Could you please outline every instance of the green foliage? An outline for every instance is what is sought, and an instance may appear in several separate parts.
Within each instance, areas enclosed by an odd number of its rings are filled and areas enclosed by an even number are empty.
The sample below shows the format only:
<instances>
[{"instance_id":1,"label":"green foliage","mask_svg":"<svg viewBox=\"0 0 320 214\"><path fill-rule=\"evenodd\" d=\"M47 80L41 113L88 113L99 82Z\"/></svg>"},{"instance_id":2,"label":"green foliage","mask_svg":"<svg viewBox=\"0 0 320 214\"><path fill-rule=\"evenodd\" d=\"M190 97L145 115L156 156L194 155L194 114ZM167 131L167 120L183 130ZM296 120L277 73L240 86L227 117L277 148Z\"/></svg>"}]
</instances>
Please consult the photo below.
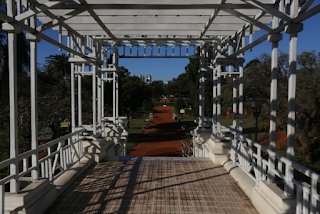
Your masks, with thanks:
<instances>
[{"instance_id":1,"label":"green foliage","mask_svg":"<svg viewBox=\"0 0 320 214\"><path fill-rule=\"evenodd\" d=\"M47 73L49 77L53 80L59 80L64 77L69 77L71 72L71 67L69 61L68 63L69 56L68 56L64 54L58 55L60 54L54 54L56 55L51 55L47 57L46 56L47 69Z\"/></svg>"},{"instance_id":2,"label":"green foliage","mask_svg":"<svg viewBox=\"0 0 320 214\"><path fill-rule=\"evenodd\" d=\"M124 112L127 117L129 117L136 111L140 108L145 100L150 97L149 93L146 86L144 82L139 78L135 76L126 76L122 78L121 79L121 84L120 105L121 111Z\"/></svg>"},{"instance_id":3,"label":"green foliage","mask_svg":"<svg viewBox=\"0 0 320 214\"><path fill-rule=\"evenodd\" d=\"M186 73L181 73L183 74L180 74L175 82L170 83L165 86L165 93L168 95L172 95L175 97L188 97L189 95L189 90L188 85L189 87L189 81Z\"/></svg>"},{"instance_id":4,"label":"green foliage","mask_svg":"<svg viewBox=\"0 0 320 214\"><path fill-rule=\"evenodd\" d=\"M148 99L150 100L146 100L143 104L143 109L148 112L153 112L154 104L152 101L153 100Z\"/></svg>"},{"instance_id":5,"label":"green foliage","mask_svg":"<svg viewBox=\"0 0 320 214\"><path fill-rule=\"evenodd\" d=\"M147 85L148 92L149 90L153 99L157 99L163 95L164 93L164 88L163 84L157 81L154 81Z\"/></svg>"},{"instance_id":6,"label":"green foliage","mask_svg":"<svg viewBox=\"0 0 320 214\"><path fill-rule=\"evenodd\" d=\"M177 98L176 102L175 103L175 112L178 113L180 112L180 109L182 109L186 107L185 101L181 98Z\"/></svg>"}]
</instances>

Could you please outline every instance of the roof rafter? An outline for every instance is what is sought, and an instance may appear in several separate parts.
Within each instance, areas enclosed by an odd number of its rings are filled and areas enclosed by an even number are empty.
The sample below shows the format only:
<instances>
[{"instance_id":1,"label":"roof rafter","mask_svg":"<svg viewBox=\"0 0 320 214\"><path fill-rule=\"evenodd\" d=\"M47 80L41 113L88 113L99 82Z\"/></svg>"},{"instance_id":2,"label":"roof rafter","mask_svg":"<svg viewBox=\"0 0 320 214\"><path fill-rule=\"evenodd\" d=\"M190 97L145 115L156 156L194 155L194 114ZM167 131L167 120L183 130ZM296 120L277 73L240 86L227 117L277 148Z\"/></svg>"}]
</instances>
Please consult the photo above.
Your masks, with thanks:
<instances>
[{"instance_id":1,"label":"roof rafter","mask_svg":"<svg viewBox=\"0 0 320 214\"><path fill-rule=\"evenodd\" d=\"M292 20L292 18L286 14L281 12L278 10L268 5L266 5L256 0L241 0L258 8L262 10L279 18L288 22L291 22Z\"/></svg>"},{"instance_id":2,"label":"roof rafter","mask_svg":"<svg viewBox=\"0 0 320 214\"><path fill-rule=\"evenodd\" d=\"M85 8L96 21L101 27L112 39L116 40L116 38L106 26L100 19L95 12L91 9L87 7L88 6L86 1L84 0L80 0L78 1L82 4L80 5L85 5L86 7Z\"/></svg>"},{"instance_id":3,"label":"roof rafter","mask_svg":"<svg viewBox=\"0 0 320 214\"><path fill-rule=\"evenodd\" d=\"M200 40L202 38L212 23L220 11L220 9L215 9L213 13L211 15L209 20L205 25L199 36ZM225 4L226 0L221 0L221 4Z\"/></svg>"},{"instance_id":4,"label":"roof rafter","mask_svg":"<svg viewBox=\"0 0 320 214\"><path fill-rule=\"evenodd\" d=\"M42 31L46 30L63 23L65 21L75 16L76 16L84 11L83 9L77 9L65 15L61 16L57 19L55 19L46 23L42 25L37 27L37 30L41 32Z\"/></svg>"},{"instance_id":5,"label":"roof rafter","mask_svg":"<svg viewBox=\"0 0 320 214\"><path fill-rule=\"evenodd\" d=\"M83 38L83 36L74 30L68 25L63 22L60 24L66 29L73 33L77 36L81 38L82 40ZM54 20L55 19L57 19L57 16L48 10L46 10L42 12L49 17ZM32 3L33 3L37 6L40 4L35 0L27 0Z\"/></svg>"},{"instance_id":6,"label":"roof rafter","mask_svg":"<svg viewBox=\"0 0 320 214\"><path fill-rule=\"evenodd\" d=\"M128 9L130 10L132 9L147 10L151 9L156 10L175 10L180 9L178 10L193 9L220 9L225 8L246 9L253 9L257 7L245 3L241 4L236 4L228 3L226 4L87 4L87 6L86 6L82 4L63 4L52 7L54 9L78 9L85 8L99 10L112 10L119 9L124 10ZM83 0L79 0L80 3ZM269 5L271 4L267 4L265 5Z\"/></svg>"},{"instance_id":7,"label":"roof rafter","mask_svg":"<svg viewBox=\"0 0 320 214\"><path fill-rule=\"evenodd\" d=\"M68 0L63 0L59 1L53 1L47 2L44 4L40 5L37 7L31 8L27 11L16 16L15 19L18 21L22 21L28 18L29 18L34 15L38 14L47 10L53 7L54 6L61 4L67 1Z\"/></svg>"},{"instance_id":8,"label":"roof rafter","mask_svg":"<svg viewBox=\"0 0 320 214\"><path fill-rule=\"evenodd\" d=\"M271 32L272 30L273 29L268 26L262 23L255 19L241 13L233 9L229 9L231 8L227 9L221 9L224 10L224 11L236 16L241 19L254 25L258 27L267 31L267 32Z\"/></svg>"}]
</instances>

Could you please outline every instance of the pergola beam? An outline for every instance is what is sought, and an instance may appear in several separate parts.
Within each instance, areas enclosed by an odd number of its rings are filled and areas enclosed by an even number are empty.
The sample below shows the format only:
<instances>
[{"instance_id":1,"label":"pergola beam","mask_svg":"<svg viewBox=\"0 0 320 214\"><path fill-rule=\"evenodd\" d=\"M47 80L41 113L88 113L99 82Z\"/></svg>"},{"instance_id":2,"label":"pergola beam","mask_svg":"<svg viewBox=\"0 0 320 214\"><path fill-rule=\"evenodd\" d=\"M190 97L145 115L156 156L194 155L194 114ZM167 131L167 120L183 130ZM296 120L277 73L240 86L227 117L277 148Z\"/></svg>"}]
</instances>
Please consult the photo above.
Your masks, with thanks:
<instances>
[{"instance_id":1,"label":"pergola beam","mask_svg":"<svg viewBox=\"0 0 320 214\"><path fill-rule=\"evenodd\" d=\"M266 32L271 32L272 30L273 29L268 26L262 23L255 19L241 13L233 9L227 8L229 9L223 9L224 11L236 16L241 19L252 24L253 25L254 25L262 29L268 31Z\"/></svg>"},{"instance_id":2,"label":"pergola beam","mask_svg":"<svg viewBox=\"0 0 320 214\"><path fill-rule=\"evenodd\" d=\"M215 9L207 23L205 25L199 36L200 40L201 39L209 28L212 23L215 19L220 11L220 9ZM221 4L224 4L226 0L221 0Z\"/></svg>"},{"instance_id":3,"label":"pergola beam","mask_svg":"<svg viewBox=\"0 0 320 214\"><path fill-rule=\"evenodd\" d=\"M41 32L42 31L46 30L61 24L65 21L73 17L78 15L84 11L84 10L77 10L79 9L75 10L67 14L68 15L61 16L57 19L55 19L46 23L42 25L37 27L37 31Z\"/></svg>"},{"instance_id":4,"label":"pergola beam","mask_svg":"<svg viewBox=\"0 0 320 214\"><path fill-rule=\"evenodd\" d=\"M281 12L273 7L262 3L256 0L240 0L242 1L252 5L270 14L288 22L291 22L292 20L293 19L286 14Z\"/></svg>"},{"instance_id":5,"label":"pergola beam","mask_svg":"<svg viewBox=\"0 0 320 214\"><path fill-rule=\"evenodd\" d=\"M62 0L60 1L52 1L46 2L46 3L33 8L29 8L29 10L18 15L14 18L18 21L22 21L33 16L46 11L54 6L61 4L62 4L68 0Z\"/></svg>"},{"instance_id":6,"label":"pergola beam","mask_svg":"<svg viewBox=\"0 0 320 214\"><path fill-rule=\"evenodd\" d=\"M51 8L56 9L73 9L106 10L129 10L133 9L146 10L152 9L153 10L174 10L197 9L221 9L225 8L244 9L253 9L256 7L249 4L236 4L228 3L226 4L66 4L56 5ZM272 4L265 4L268 5L274 5ZM84 0L78 0L81 2Z\"/></svg>"},{"instance_id":7,"label":"pergola beam","mask_svg":"<svg viewBox=\"0 0 320 214\"><path fill-rule=\"evenodd\" d=\"M86 9L90 14L96 21L105 32L106 33L113 39L116 40L116 38L106 26L101 20L97 14L92 10L94 9L89 8L89 7L86 1L84 0L79 0L79 2L80 2L82 6L86 6L83 8Z\"/></svg>"}]
</instances>

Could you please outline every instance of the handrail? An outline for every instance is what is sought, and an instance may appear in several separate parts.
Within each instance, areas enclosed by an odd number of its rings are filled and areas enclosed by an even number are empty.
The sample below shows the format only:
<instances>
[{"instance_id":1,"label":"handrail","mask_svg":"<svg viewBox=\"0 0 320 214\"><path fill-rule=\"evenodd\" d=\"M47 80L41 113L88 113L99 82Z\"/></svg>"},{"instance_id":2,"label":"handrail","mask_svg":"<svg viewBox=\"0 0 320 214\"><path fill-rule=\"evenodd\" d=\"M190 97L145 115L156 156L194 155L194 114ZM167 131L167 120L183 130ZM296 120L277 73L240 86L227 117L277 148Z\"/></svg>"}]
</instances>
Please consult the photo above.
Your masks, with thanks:
<instances>
[{"instance_id":1,"label":"handrail","mask_svg":"<svg viewBox=\"0 0 320 214\"><path fill-rule=\"evenodd\" d=\"M307 213L312 212L316 209L317 205L320 201L320 196L317 187L320 182L320 175L312 170L294 161L290 160L284 156L253 140L240 134L237 129L225 126L233 135L231 151L231 160L251 178L258 186L262 180L267 180L270 173L274 174L282 180L287 187L292 184L296 186L295 191L297 202L296 209L296 213ZM306 185L305 182L301 182L293 176L294 177L288 177L288 175L283 172L283 166L284 164L291 167L305 176L310 179L310 184ZM263 151L275 160L275 168L271 168L268 160L263 157ZM286 194L286 186L285 188L284 194ZM309 200L305 201L307 197Z\"/></svg>"}]
</instances>

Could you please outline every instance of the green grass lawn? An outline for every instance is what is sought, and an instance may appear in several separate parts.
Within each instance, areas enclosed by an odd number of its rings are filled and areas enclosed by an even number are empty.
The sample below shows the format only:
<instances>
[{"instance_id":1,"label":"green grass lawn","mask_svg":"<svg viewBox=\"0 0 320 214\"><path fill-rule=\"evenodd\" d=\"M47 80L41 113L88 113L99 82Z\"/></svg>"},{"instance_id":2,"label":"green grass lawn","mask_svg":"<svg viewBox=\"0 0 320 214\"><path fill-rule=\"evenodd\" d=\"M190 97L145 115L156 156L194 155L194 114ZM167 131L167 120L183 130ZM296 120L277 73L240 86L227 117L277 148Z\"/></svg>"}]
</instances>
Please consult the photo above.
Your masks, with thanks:
<instances>
[{"instance_id":1,"label":"green grass lawn","mask_svg":"<svg viewBox=\"0 0 320 214\"><path fill-rule=\"evenodd\" d=\"M131 149L135 147L139 142L139 135L144 133L145 130L141 127L144 125L146 125L147 127L148 123L144 121L146 120L144 118L141 118L137 119L131 119L129 125L130 128L129 129L130 133L128 138L127 149Z\"/></svg>"}]
</instances>

